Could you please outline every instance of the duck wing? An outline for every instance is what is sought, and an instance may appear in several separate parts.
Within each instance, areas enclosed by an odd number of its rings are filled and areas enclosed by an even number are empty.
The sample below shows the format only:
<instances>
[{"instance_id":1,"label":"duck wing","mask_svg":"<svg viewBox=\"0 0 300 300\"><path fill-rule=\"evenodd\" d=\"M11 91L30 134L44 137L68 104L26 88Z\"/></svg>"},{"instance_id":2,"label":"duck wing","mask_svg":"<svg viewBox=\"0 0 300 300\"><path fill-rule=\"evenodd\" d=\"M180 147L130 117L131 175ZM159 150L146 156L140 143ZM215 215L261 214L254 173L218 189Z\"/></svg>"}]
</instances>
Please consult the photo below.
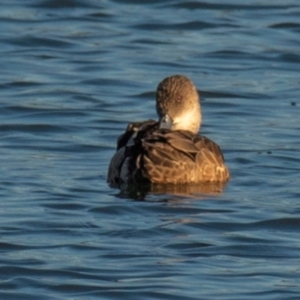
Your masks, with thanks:
<instances>
[{"instance_id":1,"label":"duck wing","mask_svg":"<svg viewBox=\"0 0 300 300\"><path fill-rule=\"evenodd\" d=\"M115 154L112 158L109 167L107 181L112 184L118 184L122 182L130 183L131 182L142 183L146 182L155 183L177 183L226 182L229 178L229 171L225 165L223 155L218 145L204 136L196 135L188 131L172 131L164 129L158 129L158 123L152 120L148 120L143 122L130 123L127 127L126 131L119 137L117 145L117 150Z\"/></svg>"},{"instance_id":2,"label":"duck wing","mask_svg":"<svg viewBox=\"0 0 300 300\"><path fill-rule=\"evenodd\" d=\"M133 173L135 169L135 165L134 161L141 148L141 139L145 136L151 134L154 130L158 128L158 123L152 119L142 122L137 122L129 123L124 133L118 137L117 143L116 152L111 159L108 170L107 178L107 182L113 185L118 184L123 181L128 182L127 178L121 178L123 173L123 177L131 177L130 172Z\"/></svg>"},{"instance_id":3,"label":"duck wing","mask_svg":"<svg viewBox=\"0 0 300 300\"><path fill-rule=\"evenodd\" d=\"M223 155L218 145L204 136L196 135L190 132L184 131L179 131L157 130L144 138L142 141L143 149L142 153L137 161L137 168L140 168L144 177L148 177L151 182L164 183L210 182L226 182L229 178L229 173L224 161Z\"/></svg>"}]
</instances>

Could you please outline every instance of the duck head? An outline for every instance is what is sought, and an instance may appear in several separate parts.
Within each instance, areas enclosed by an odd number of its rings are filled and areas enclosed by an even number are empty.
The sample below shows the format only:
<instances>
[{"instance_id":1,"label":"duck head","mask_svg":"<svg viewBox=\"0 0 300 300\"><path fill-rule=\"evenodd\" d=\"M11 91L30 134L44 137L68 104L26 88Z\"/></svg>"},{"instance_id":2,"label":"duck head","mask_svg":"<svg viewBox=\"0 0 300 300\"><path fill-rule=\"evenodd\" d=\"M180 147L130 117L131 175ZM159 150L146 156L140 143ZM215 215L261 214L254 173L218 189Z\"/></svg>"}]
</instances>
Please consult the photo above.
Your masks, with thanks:
<instances>
[{"instance_id":1,"label":"duck head","mask_svg":"<svg viewBox=\"0 0 300 300\"><path fill-rule=\"evenodd\" d=\"M159 119L159 126L161 129L180 130L186 130L196 134L200 129L202 117L201 116L201 110L198 91L192 81L186 77L181 75L174 75L166 78L158 85L156 93L156 109Z\"/></svg>"}]
</instances>

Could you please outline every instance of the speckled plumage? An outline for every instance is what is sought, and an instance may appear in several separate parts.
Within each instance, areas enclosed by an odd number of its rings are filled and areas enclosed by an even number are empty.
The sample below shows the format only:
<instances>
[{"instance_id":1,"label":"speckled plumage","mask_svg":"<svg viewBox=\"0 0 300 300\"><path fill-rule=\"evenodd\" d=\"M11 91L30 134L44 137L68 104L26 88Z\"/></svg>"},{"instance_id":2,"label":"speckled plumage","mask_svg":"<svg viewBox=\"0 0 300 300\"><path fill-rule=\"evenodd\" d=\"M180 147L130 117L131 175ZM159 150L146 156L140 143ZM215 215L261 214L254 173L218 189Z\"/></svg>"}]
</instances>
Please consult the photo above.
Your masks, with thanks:
<instances>
[{"instance_id":1,"label":"speckled plumage","mask_svg":"<svg viewBox=\"0 0 300 300\"><path fill-rule=\"evenodd\" d=\"M176 184L210 182L226 182L230 177L229 172L224 162L223 154L217 144L205 137L197 134L201 123L201 114L198 95L196 88L188 78L178 75L167 78L160 83L157 90L157 103L156 107L159 118L159 122L151 120L129 124L124 134L119 137L117 145L117 150L111 160L109 167L107 181L112 184L127 183L142 183L146 182L164 184ZM165 124L166 115L171 123ZM187 113L190 117L186 118Z\"/></svg>"}]
</instances>

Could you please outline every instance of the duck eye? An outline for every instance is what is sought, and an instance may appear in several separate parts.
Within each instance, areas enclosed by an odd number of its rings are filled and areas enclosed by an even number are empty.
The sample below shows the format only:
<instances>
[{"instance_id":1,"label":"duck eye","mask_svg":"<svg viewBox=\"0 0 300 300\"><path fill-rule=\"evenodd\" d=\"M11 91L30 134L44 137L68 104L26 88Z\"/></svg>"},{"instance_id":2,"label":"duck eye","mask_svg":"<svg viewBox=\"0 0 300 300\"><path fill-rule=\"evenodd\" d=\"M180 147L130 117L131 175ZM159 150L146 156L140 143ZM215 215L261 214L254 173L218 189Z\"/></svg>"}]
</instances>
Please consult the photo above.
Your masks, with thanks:
<instances>
[{"instance_id":1,"label":"duck eye","mask_svg":"<svg viewBox=\"0 0 300 300\"><path fill-rule=\"evenodd\" d=\"M176 101L177 103L181 103L182 101L182 97L183 99L182 95L177 95L176 97Z\"/></svg>"}]
</instances>

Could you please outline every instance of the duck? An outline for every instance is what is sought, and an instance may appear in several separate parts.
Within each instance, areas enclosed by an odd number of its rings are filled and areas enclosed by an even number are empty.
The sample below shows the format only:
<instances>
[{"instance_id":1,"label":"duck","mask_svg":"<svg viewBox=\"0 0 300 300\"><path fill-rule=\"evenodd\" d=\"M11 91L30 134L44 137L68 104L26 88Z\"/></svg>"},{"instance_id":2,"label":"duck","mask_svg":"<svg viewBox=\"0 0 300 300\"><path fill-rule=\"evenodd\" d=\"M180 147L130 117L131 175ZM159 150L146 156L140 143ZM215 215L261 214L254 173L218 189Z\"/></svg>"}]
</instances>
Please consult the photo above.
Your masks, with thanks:
<instances>
[{"instance_id":1,"label":"duck","mask_svg":"<svg viewBox=\"0 0 300 300\"><path fill-rule=\"evenodd\" d=\"M226 183L230 177L229 170L225 164L224 157L220 148L216 143L203 135L199 134L202 118L199 93L194 84L188 77L181 75L173 75L162 80L156 90L156 110L158 117L158 121L150 119L140 122L129 123L124 133L119 136L115 153L110 160L107 177L107 182L114 186L120 184L140 184L144 183L157 184L189 184L214 183Z\"/></svg>"}]
</instances>

